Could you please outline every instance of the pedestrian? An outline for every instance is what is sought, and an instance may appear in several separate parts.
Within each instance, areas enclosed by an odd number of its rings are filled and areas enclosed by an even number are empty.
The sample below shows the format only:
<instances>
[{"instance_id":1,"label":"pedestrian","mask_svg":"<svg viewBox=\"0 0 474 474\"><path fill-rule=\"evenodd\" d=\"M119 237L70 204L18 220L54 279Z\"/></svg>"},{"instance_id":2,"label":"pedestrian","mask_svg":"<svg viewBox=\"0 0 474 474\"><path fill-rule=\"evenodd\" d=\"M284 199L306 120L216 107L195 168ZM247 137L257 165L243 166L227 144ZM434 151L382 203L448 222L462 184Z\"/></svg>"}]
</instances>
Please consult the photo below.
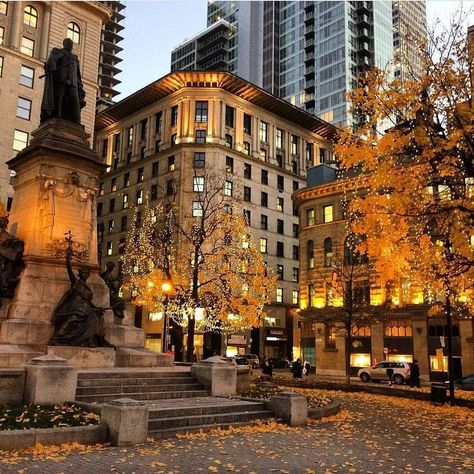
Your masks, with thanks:
<instances>
[{"instance_id":1,"label":"pedestrian","mask_svg":"<svg viewBox=\"0 0 474 474\"><path fill-rule=\"evenodd\" d=\"M310 372L311 368L311 365L309 361L307 360L305 360L304 363L304 372L306 376L308 376Z\"/></svg>"},{"instance_id":2,"label":"pedestrian","mask_svg":"<svg viewBox=\"0 0 474 474\"><path fill-rule=\"evenodd\" d=\"M301 380L302 376L302 369L303 369L300 358L298 358L293 364L293 369L292 367L293 374L293 378L296 379Z\"/></svg>"},{"instance_id":3,"label":"pedestrian","mask_svg":"<svg viewBox=\"0 0 474 474\"><path fill-rule=\"evenodd\" d=\"M412 365L411 363L410 373L409 384L411 388L417 387L420 388L420 372L418 363L416 359L414 359Z\"/></svg>"},{"instance_id":4,"label":"pedestrian","mask_svg":"<svg viewBox=\"0 0 474 474\"><path fill-rule=\"evenodd\" d=\"M389 386L393 385L392 384L392 380L394 372L394 369L392 367L388 367L386 370L386 372L389 382Z\"/></svg>"},{"instance_id":5,"label":"pedestrian","mask_svg":"<svg viewBox=\"0 0 474 474\"><path fill-rule=\"evenodd\" d=\"M262 363L262 375L264 379L267 379L272 377L272 368L273 368L270 360L265 357L264 356Z\"/></svg>"},{"instance_id":6,"label":"pedestrian","mask_svg":"<svg viewBox=\"0 0 474 474\"><path fill-rule=\"evenodd\" d=\"M197 361L197 355L195 347L193 350L193 354L192 359L193 357L193 363L196 363Z\"/></svg>"}]
</instances>

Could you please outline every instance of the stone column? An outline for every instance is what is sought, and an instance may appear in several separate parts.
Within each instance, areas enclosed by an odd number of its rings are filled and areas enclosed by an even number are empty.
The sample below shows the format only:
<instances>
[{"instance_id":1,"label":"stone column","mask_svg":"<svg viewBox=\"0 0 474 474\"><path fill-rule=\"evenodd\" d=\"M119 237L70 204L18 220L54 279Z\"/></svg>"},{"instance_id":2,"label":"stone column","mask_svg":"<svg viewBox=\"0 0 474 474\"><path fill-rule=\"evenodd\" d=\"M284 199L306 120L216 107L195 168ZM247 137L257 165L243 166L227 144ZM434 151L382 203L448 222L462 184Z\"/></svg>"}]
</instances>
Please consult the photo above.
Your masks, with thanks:
<instances>
[{"instance_id":1,"label":"stone column","mask_svg":"<svg viewBox=\"0 0 474 474\"><path fill-rule=\"evenodd\" d=\"M413 358L418 360L420 371L421 378L428 380L430 371L427 338L427 332L426 315L419 316L415 316L412 321L413 327Z\"/></svg>"},{"instance_id":2,"label":"stone column","mask_svg":"<svg viewBox=\"0 0 474 474\"><path fill-rule=\"evenodd\" d=\"M210 391L212 396L233 396L237 394L237 366L228 361L226 358L218 356L214 356L194 364L191 368L191 375L197 378L198 382L205 386Z\"/></svg>"},{"instance_id":3,"label":"stone column","mask_svg":"<svg viewBox=\"0 0 474 474\"><path fill-rule=\"evenodd\" d=\"M50 30L51 10L51 6L46 3L43 6L43 16L41 24L41 33L39 58L44 61L46 60L48 56L49 36Z\"/></svg>"},{"instance_id":4,"label":"stone column","mask_svg":"<svg viewBox=\"0 0 474 474\"><path fill-rule=\"evenodd\" d=\"M306 425L308 413L307 406L307 400L304 396L291 392L279 392L270 399L270 410L278 417L282 419L291 426L297 426Z\"/></svg>"},{"instance_id":5,"label":"stone column","mask_svg":"<svg viewBox=\"0 0 474 474\"><path fill-rule=\"evenodd\" d=\"M22 16L23 8L24 7L23 2L17 1L19 2L10 2L7 7L12 9L11 30L10 28L9 45L13 50L19 50L21 28L23 24Z\"/></svg>"},{"instance_id":6,"label":"stone column","mask_svg":"<svg viewBox=\"0 0 474 474\"><path fill-rule=\"evenodd\" d=\"M384 347L384 328L383 323L376 323L371 325L371 339L372 355L372 359L371 363L373 364L375 359L379 362L384 360L385 356L383 351Z\"/></svg>"},{"instance_id":7,"label":"stone column","mask_svg":"<svg viewBox=\"0 0 474 474\"><path fill-rule=\"evenodd\" d=\"M474 322L471 320L460 320L459 325L461 340L462 365L463 375L474 373Z\"/></svg>"},{"instance_id":8,"label":"stone column","mask_svg":"<svg viewBox=\"0 0 474 474\"><path fill-rule=\"evenodd\" d=\"M67 402L71 402L75 400L77 381L77 370L67 363L66 359L61 358L53 355L46 355L32 359L26 366L26 375L24 395L24 402L29 404L42 405L52 405Z\"/></svg>"}]
</instances>

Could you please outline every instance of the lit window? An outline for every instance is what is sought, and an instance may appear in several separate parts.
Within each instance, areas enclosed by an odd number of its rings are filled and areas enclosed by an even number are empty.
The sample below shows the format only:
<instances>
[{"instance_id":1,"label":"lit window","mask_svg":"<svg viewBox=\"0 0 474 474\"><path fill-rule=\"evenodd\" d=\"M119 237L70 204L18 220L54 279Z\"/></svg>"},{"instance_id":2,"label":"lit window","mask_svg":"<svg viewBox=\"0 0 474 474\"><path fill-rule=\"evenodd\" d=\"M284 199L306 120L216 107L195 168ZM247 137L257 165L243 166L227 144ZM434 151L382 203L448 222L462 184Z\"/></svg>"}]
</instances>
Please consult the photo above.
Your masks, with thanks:
<instances>
[{"instance_id":1,"label":"lit window","mask_svg":"<svg viewBox=\"0 0 474 474\"><path fill-rule=\"evenodd\" d=\"M443 356L442 361L437 358L439 357L435 356L430 356L430 370L434 372L440 372L447 371L448 369L448 358L447 356Z\"/></svg>"},{"instance_id":2,"label":"lit window","mask_svg":"<svg viewBox=\"0 0 474 474\"><path fill-rule=\"evenodd\" d=\"M105 192L105 186L103 182L102 182L100 183L99 184L99 190L98 192L99 196L104 196Z\"/></svg>"},{"instance_id":3,"label":"lit window","mask_svg":"<svg viewBox=\"0 0 474 474\"><path fill-rule=\"evenodd\" d=\"M268 140L268 124L265 122L261 121L260 124L259 136L260 140L261 141L266 143Z\"/></svg>"},{"instance_id":4,"label":"lit window","mask_svg":"<svg viewBox=\"0 0 474 474\"><path fill-rule=\"evenodd\" d=\"M295 267L293 267L293 276L292 280L295 282L299 282L299 268Z\"/></svg>"},{"instance_id":5,"label":"lit window","mask_svg":"<svg viewBox=\"0 0 474 474\"><path fill-rule=\"evenodd\" d=\"M204 192L205 178L202 176L194 176L193 179L193 191L196 192Z\"/></svg>"},{"instance_id":6,"label":"lit window","mask_svg":"<svg viewBox=\"0 0 474 474\"><path fill-rule=\"evenodd\" d=\"M31 112L31 104L32 104L31 100L19 97L17 101L17 105L16 116L22 118L26 120L30 120Z\"/></svg>"},{"instance_id":7,"label":"lit window","mask_svg":"<svg viewBox=\"0 0 474 474\"><path fill-rule=\"evenodd\" d=\"M71 39L74 43L79 44L80 42L80 28L78 24L74 22L70 22L68 25L67 32L67 37Z\"/></svg>"},{"instance_id":8,"label":"lit window","mask_svg":"<svg viewBox=\"0 0 474 474\"><path fill-rule=\"evenodd\" d=\"M199 217L203 216L203 205L202 201L193 201L192 208L192 216L195 217Z\"/></svg>"},{"instance_id":9,"label":"lit window","mask_svg":"<svg viewBox=\"0 0 474 474\"><path fill-rule=\"evenodd\" d=\"M314 242L311 240L307 242L307 265L309 269L310 269L314 268L315 263L314 258Z\"/></svg>"},{"instance_id":10,"label":"lit window","mask_svg":"<svg viewBox=\"0 0 474 474\"><path fill-rule=\"evenodd\" d=\"M0 58L0 77L2 77L3 73L3 69L4 59L1 55Z\"/></svg>"},{"instance_id":11,"label":"lit window","mask_svg":"<svg viewBox=\"0 0 474 474\"><path fill-rule=\"evenodd\" d=\"M282 212L284 212L284 199L280 197L277 198L277 203L276 207L277 211Z\"/></svg>"},{"instance_id":12,"label":"lit window","mask_svg":"<svg viewBox=\"0 0 474 474\"><path fill-rule=\"evenodd\" d=\"M249 142L244 142L243 145L243 153L246 155L250 155L250 150L251 150Z\"/></svg>"},{"instance_id":13,"label":"lit window","mask_svg":"<svg viewBox=\"0 0 474 474\"><path fill-rule=\"evenodd\" d=\"M277 279L279 280L283 280L284 278L284 266L280 264L277 264L276 271Z\"/></svg>"},{"instance_id":14,"label":"lit window","mask_svg":"<svg viewBox=\"0 0 474 474\"><path fill-rule=\"evenodd\" d=\"M390 337L412 337L412 326L410 320L391 320L385 327L385 336Z\"/></svg>"},{"instance_id":15,"label":"lit window","mask_svg":"<svg viewBox=\"0 0 474 474\"><path fill-rule=\"evenodd\" d=\"M24 10L24 24L25 24L33 28L37 28L38 17L38 13L36 9L33 7L29 5L27 5Z\"/></svg>"},{"instance_id":16,"label":"lit window","mask_svg":"<svg viewBox=\"0 0 474 474\"><path fill-rule=\"evenodd\" d=\"M232 197L233 193L233 182L231 181L226 180L225 182L224 189L224 194L227 196Z\"/></svg>"},{"instance_id":17,"label":"lit window","mask_svg":"<svg viewBox=\"0 0 474 474\"><path fill-rule=\"evenodd\" d=\"M21 46L21 52L26 55L32 57L34 52L34 48L35 42L32 40L28 38L24 37L22 37Z\"/></svg>"},{"instance_id":18,"label":"lit window","mask_svg":"<svg viewBox=\"0 0 474 474\"><path fill-rule=\"evenodd\" d=\"M283 288L277 288L276 291L276 302L279 303L283 303Z\"/></svg>"},{"instance_id":19,"label":"lit window","mask_svg":"<svg viewBox=\"0 0 474 474\"><path fill-rule=\"evenodd\" d=\"M176 105L177 106L173 106L171 110L171 127L173 127L177 125L178 117L178 106Z\"/></svg>"},{"instance_id":20,"label":"lit window","mask_svg":"<svg viewBox=\"0 0 474 474\"><path fill-rule=\"evenodd\" d=\"M2 45L4 41L4 27L0 27L0 45Z\"/></svg>"},{"instance_id":21,"label":"lit window","mask_svg":"<svg viewBox=\"0 0 474 474\"><path fill-rule=\"evenodd\" d=\"M267 152L264 148L260 149L259 157L261 161L267 161Z\"/></svg>"},{"instance_id":22,"label":"lit window","mask_svg":"<svg viewBox=\"0 0 474 474\"><path fill-rule=\"evenodd\" d=\"M294 305L298 305L299 303L299 291L297 290L292 290L292 304Z\"/></svg>"},{"instance_id":23,"label":"lit window","mask_svg":"<svg viewBox=\"0 0 474 474\"><path fill-rule=\"evenodd\" d=\"M299 150L299 137L295 135L291 135L291 153L294 155L298 154Z\"/></svg>"},{"instance_id":24,"label":"lit window","mask_svg":"<svg viewBox=\"0 0 474 474\"><path fill-rule=\"evenodd\" d=\"M139 205L143 203L143 190L138 190L136 193L136 201L137 205Z\"/></svg>"},{"instance_id":25,"label":"lit window","mask_svg":"<svg viewBox=\"0 0 474 474\"><path fill-rule=\"evenodd\" d=\"M328 223L333 221L333 206L331 205L326 205L328 206L323 206L323 222Z\"/></svg>"},{"instance_id":26,"label":"lit window","mask_svg":"<svg viewBox=\"0 0 474 474\"><path fill-rule=\"evenodd\" d=\"M233 173L234 169L234 159L231 157L227 156L226 159L226 172L229 173Z\"/></svg>"},{"instance_id":27,"label":"lit window","mask_svg":"<svg viewBox=\"0 0 474 474\"><path fill-rule=\"evenodd\" d=\"M265 238L261 238L260 241L260 252L263 253L267 253L267 239Z\"/></svg>"},{"instance_id":28,"label":"lit window","mask_svg":"<svg viewBox=\"0 0 474 474\"><path fill-rule=\"evenodd\" d=\"M124 194L122 200L123 205L123 209L125 209L129 207L129 203L128 194Z\"/></svg>"},{"instance_id":29,"label":"lit window","mask_svg":"<svg viewBox=\"0 0 474 474\"><path fill-rule=\"evenodd\" d=\"M206 101L196 101L195 121L198 122L207 122L208 118L208 102Z\"/></svg>"},{"instance_id":30,"label":"lit window","mask_svg":"<svg viewBox=\"0 0 474 474\"><path fill-rule=\"evenodd\" d=\"M111 241L107 242L107 255L110 256L113 254L113 242L109 242Z\"/></svg>"},{"instance_id":31,"label":"lit window","mask_svg":"<svg viewBox=\"0 0 474 474\"><path fill-rule=\"evenodd\" d=\"M171 172L175 170L175 158L174 156L170 156L169 158L168 156L168 172Z\"/></svg>"},{"instance_id":32,"label":"lit window","mask_svg":"<svg viewBox=\"0 0 474 474\"><path fill-rule=\"evenodd\" d=\"M369 367L371 364L371 354L352 353L350 356L350 363L351 367Z\"/></svg>"},{"instance_id":33,"label":"lit window","mask_svg":"<svg viewBox=\"0 0 474 474\"><path fill-rule=\"evenodd\" d=\"M115 224L115 219L110 219L108 223L108 233L111 234L114 232Z\"/></svg>"},{"instance_id":34,"label":"lit window","mask_svg":"<svg viewBox=\"0 0 474 474\"><path fill-rule=\"evenodd\" d=\"M132 146L133 142L134 130L133 126L132 126L128 128L127 135L127 146Z\"/></svg>"},{"instance_id":35,"label":"lit window","mask_svg":"<svg viewBox=\"0 0 474 474\"><path fill-rule=\"evenodd\" d=\"M283 148L283 132L282 130L277 128L276 130L275 139L275 144L276 148L281 149Z\"/></svg>"},{"instance_id":36,"label":"lit window","mask_svg":"<svg viewBox=\"0 0 474 474\"><path fill-rule=\"evenodd\" d=\"M315 224L315 210L313 209L309 209L306 211L307 219L307 225L310 226Z\"/></svg>"},{"instance_id":37,"label":"lit window","mask_svg":"<svg viewBox=\"0 0 474 474\"><path fill-rule=\"evenodd\" d=\"M333 287L332 283L327 283L326 286L326 305L329 306L333 306L334 304L334 294Z\"/></svg>"},{"instance_id":38,"label":"lit window","mask_svg":"<svg viewBox=\"0 0 474 474\"><path fill-rule=\"evenodd\" d=\"M332 264L333 252L333 248L332 239L329 237L324 240L324 266L329 268Z\"/></svg>"},{"instance_id":39,"label":"lit window","mask_svg":"<svg viewBox=\"0 0 474 474\"><path fill-rule=\"evenodd\" d=\"M7 13L7 2L5 1L0 1L0 14L6 15Z\"/></svg>"},{"instance_id":40,"label":"lit window","mask_svg":"<svg viewBox=\"0 0 474 474\"><path fill-rule=\"evenodd\" d=\"M22 150L27 146L29 137L28 133L23 131L17 130L16 129L14 133L13 150L17 151L21 151Z\"/></svg>"}]
</instances>

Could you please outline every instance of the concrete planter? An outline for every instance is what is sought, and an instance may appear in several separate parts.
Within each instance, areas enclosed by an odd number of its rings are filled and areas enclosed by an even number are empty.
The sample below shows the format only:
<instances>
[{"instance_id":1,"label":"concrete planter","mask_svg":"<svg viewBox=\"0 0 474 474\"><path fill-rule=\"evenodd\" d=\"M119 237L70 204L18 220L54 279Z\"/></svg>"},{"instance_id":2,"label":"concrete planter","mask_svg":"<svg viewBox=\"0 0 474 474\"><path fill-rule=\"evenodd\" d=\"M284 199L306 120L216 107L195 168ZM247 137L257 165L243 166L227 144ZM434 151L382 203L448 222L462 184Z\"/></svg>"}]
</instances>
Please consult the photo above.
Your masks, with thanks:
<instances>
[{"instance_id":1,"label":"concrete planter","mask_svg":"<svg viewBox=\"0 0 474 474\"><path fill-rule=\"evenodd\" d=\"M74 427L49 428L43 429L18 430L0 431L0 450L19 450L31 447L38 443L45 445L59 445L63 443L68 443L75 442L83 444L94 444L106 442L108 438L108 428L106 424L93 425Z\"/></svg>"},{"instance_id":2,"label":"concrete planter","mask_svg":"<svg viewBox=\"0 0 474 474\"><path fill-rule=\"evenodd\" d=\"M314 419L318 419L330 416L337 414L340 410L340 403L334 400L329 404L325 406L313 408L308 408L308 418Z\"/></svg>"}]
</instances>

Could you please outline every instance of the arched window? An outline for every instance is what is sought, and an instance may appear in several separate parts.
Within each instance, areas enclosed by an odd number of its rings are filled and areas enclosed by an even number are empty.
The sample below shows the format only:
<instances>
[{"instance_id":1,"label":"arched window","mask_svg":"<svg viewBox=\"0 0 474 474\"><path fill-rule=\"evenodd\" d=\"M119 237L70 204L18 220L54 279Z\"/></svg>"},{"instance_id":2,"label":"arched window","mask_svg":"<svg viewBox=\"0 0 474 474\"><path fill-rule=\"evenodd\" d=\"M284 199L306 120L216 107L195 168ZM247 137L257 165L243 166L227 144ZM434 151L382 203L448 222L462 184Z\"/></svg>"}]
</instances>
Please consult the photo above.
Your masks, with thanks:
<instances>
[{"instance_id":1,"label":"arched window","mask_svg":"<svg viewBox=\"0 0 474 474\"><path fill-rule=\"evenodd\" d=\"M332 239L329 237L324 240L324 266L329 268L332 264L333 252L333 248Z\"/></svg>"},{"instance_id":2,"label":"arched window","mask_svg":"<svg viewBox=\"0 0 474 474\"><path fill-rule=\"evenodd\" d=\"M314 242L311 240L307 242L307 264L310 269L314 268L315 261L314 260Z\"/></svg>"},{"instance_id":3,"label":"arched window","mask_svg":"<svg viewBox=\"0 0 474 474\"><path fill-rule=\"evenodd\" d=\"M366 252L361 254L358 248L360 244L366 240L366 236L358 236L351 234L345 239L344 246L344 264L349 265L368 264L368 256Z\"/></svg>"},{"instance_id":4,"label":"arched window","mask_svg":"<svg viewBox=\"0 0 474 474\"><path fill-rule=\"evenodd\" d=\"M24 24L34 28L37 28L38 18L38 12L33 6L29 5L27 5L24 9Z\"/></svg>"},{"instance_id":5,"label":"arched window","mask_svg":"<svg viewBox=\"0 0 474 474\"><path fill-rule=\"evenodd\" d=\"M70 22L68 25L67 33L67 37L71 39L74 43L79 44L80 42L80 28L78 24L74 22Z\"/></svg>"}]
</instances>

